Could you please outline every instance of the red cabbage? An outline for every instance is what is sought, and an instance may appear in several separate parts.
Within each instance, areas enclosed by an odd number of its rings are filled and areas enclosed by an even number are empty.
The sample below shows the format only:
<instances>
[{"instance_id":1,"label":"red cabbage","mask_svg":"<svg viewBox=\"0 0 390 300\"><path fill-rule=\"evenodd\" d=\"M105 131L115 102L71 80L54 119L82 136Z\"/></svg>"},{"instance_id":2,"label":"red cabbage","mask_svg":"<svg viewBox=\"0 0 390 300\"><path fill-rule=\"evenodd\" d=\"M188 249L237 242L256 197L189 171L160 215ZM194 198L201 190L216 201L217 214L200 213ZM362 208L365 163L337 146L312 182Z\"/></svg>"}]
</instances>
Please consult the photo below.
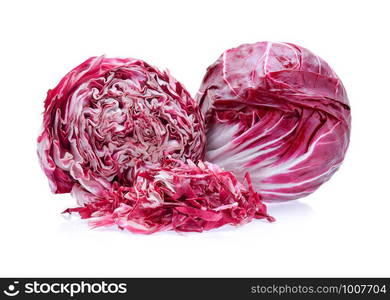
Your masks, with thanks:
<instances>
[{"instance_id":1,"label":"red cabbage","mask_svg":"<svg viewBox=\"0 0 390 300\"><path fill-rule=\"evenodd\" d=\"M199 102L207 124L206 160L233 172L241 180L248 171L251 175L254 188L265 200L278 201L296 199L310 194L331 177L341 164L348 146L351 126L350 107L345 89L339 78L326 62L305 48L287 43L260 42L253 44L247 44L225 51L216 62L209 67L201 85L197 98Z\"/></svg>"}]
</instances>

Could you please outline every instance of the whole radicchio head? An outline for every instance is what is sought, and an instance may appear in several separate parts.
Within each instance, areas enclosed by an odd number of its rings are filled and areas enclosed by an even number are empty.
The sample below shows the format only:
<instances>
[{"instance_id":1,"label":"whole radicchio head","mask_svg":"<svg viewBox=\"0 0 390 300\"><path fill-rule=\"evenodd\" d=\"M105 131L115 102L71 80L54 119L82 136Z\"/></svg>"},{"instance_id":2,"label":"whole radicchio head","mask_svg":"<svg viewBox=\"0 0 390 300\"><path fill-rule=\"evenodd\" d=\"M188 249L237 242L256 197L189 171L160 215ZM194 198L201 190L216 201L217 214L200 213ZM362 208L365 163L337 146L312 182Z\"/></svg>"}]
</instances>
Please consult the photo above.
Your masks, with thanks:
<instances>
[{"instance_id":1,"label":"whole radicchio head","mask_svg":"<svg viewBox=\"0 0 390 300\"><path fill-rule=\"evenodd\" d=\"M253 44L247 44L225 51L216 62L209 67L202 83L197 97L206 120L207 142L205 159L233 172L240 179L250 172L255 191L259 192L265 200L278 201L295 199L308 195L331 177L343 161L349 142L351 124L349 103L344 87L339 78L326 62L305 48L293 44L285 43L260 42Z\"/></svg>"},{"instance_id":2,"label":"whole radicchio head","mask_svg":"<svg viewBox=\"0 0 390 300\"><path fill-rule=\"evenodd\" d=\"M205 138L203 121L198 107L185 88L166 71L162 72L141 60L133 59L114 59L102 57L92 57L68 73L53 90L49 90L45 103L44 120L42 132L38 139L38 154L41 165L50 182L53 193L63 193L72 192L79 199L83 199L83 194L88 193L98 196L111 189L114 182L118 185L131 185L137 172L145 166L157 164L164 159L197 161L204 156Z\"/></svg>"}]
</instances>

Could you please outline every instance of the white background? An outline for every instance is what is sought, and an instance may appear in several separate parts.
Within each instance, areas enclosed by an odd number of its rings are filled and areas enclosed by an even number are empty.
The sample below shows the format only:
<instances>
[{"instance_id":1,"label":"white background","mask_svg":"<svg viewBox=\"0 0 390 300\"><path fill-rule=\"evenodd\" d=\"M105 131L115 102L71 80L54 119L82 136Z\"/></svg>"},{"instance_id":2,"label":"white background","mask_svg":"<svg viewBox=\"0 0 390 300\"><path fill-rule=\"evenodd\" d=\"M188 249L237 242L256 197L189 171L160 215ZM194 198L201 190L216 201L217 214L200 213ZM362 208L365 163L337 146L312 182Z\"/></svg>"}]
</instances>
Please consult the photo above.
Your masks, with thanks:
<instances>
[{"instance_id":1,"label":"white background","mask_svg":"<svg viewBox=\"0 0 390 300\"><path fill-rule=\"evenodd\" d=\"M0 5L0 128L1 132L0 163L0 276L272 276L390 276L390 201L389 190L390 145L389 141L390 75L389 7L386 1L192 1L94 1L2 1ZM52 195L47 180L39 167L36 154L36 140L42 119L43 103L47 90L55 86L64 74L90 56L102 55L140 58L161 68L167 68L195 94L206 69L224 50L245 43L262 40L287 41L302 45L324 58L337 72L346 86L352 107L352 138L345 162L333 178L312 195L299 201L270 206L270 212L278 219L274 224L258 220L239 228L227 226L210 232L179 235L172 231L146 236L109 229L93 230L74 216L70 221L59 213L75 204L70 195Z\"/></svg>"}]
</instances>

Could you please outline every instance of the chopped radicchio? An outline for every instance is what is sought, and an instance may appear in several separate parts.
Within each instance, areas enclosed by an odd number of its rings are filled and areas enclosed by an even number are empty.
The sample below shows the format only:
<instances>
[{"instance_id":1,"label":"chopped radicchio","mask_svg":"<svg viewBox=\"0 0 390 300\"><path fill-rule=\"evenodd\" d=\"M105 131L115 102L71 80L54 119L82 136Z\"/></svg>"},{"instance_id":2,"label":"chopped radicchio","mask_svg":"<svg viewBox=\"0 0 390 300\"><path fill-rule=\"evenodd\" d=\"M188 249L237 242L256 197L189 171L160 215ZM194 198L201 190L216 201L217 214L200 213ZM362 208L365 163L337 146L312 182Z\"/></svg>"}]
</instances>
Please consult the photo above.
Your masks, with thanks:
<instances>
[{"instance_id":1,"label":"chopped radicchio","mask_svg":"<svg viewBox=\"0 0 390 300\"><path fill-rule=\"evenodd\" d=\"M274 220L267 212L265 205L261 201L259 194L253 191L249 176L246 176L247 186L237 181L236 177L230 172L223 171L218 166L208 163L199 161L197 165L190 161L186 163L177 160L177 164L163 162L160 166L150 167L140 170L133 186L121 186L116 183L99 197L89 193L78 199L81 206L76 208L68 209L64 212L78 212L82 218L91 218L90 224L94 227L112 225L116 225L120 228L136 233L151 233L162 230L191 231L199 232L219 227L226 224L237 225L246 223L252 220L266 218L269 222Z\"/></svg>"},{"instance_id":2,"label":"chopped radicchio","mask_svg":"<svg viewBox=\"0 0 390 300\"><path fill-rule=\"evenodd\" d=\"M287 43L260 42L253 44L247 44L225 51L216 62L209 67L201 85L197 98L206 121L207 142L205 159L235 173L240 181L248 171L251 175L254 189L261 194L264 200L277 201L296 199L310 194L331 177L343 161L349 142L351 122L349 101L342 82L325 61L303 47Z\"/></svg>"}]
</instances>

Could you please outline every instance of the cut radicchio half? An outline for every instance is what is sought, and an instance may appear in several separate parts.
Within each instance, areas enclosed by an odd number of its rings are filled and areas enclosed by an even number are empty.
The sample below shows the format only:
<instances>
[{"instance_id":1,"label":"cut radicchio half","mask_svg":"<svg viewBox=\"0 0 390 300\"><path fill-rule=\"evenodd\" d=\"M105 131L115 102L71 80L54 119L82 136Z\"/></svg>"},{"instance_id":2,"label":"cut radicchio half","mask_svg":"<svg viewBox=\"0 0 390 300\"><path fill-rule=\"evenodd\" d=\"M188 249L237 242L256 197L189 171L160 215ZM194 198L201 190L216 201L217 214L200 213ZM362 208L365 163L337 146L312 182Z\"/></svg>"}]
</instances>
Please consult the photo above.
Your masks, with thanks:
<instances>
[{"instance_id":1,"label":"cut radicchio half","mask_svg":"<svg viewBox=\"0 0 390 300\"><path fill-rule=\"evenodd\" d=\"M203 120L195 102L181 84L174 79L168 72L161 72L143 61L134 59L114 59L102 57L92 57L68 73L54 89L49 91L45 103L43 131L38 139L38 153L42 167L50 181L52 191L56 193L78 192L82 190L98 195L111 187L113 182L130 186L138 169L144 165L157 163L163 158L198 161L204 154L205 140Z\"/></svg>"},{"instance_id":2,"label":"cut radicchio half","mask_svg":"<svg viewBox=\"0 0 390 300\"><path fill-rule=\"evenodd\" d=\"M47 176L54 193L72 193L80 207L66 210L69 212L78 212L82 218L90 218L93 226L113 225L139 233L149 233L170 229L178 231L204 231L227 224L237 225L248 222L254 218L265 218L272 221L258 194L253 191L249 176L245 177L247 185L240 183L232 173L223 171L215 165L203 162L206 137L203 118L197 104L181 84L166 71L162 72L141 60L93 57L81 64L65 76L55 88L49 91L45 103L43 130L38 139L38 154L42 168Z\"/></svg>"},{"instance_id":3,"label":"cut radicchio half","mask_svg":"<svg viewBox=\"0 0 390 300\"><path fill-rule=\"evenodd\" d=\"M350 108L346 92L339 78L326 62L305 48L287 43L260 42L253 44L247 44L225 51L216 62L209 67L201 85L197 98L206 121L207 142L206 147L206 159L232 172L241 180L249 172L253 182L254 189L261 194L264 200L277 201L296 199L310 194L331 177L341 164L349 143L351 122L350 115Z\"/></svg>"}]
</instances>

